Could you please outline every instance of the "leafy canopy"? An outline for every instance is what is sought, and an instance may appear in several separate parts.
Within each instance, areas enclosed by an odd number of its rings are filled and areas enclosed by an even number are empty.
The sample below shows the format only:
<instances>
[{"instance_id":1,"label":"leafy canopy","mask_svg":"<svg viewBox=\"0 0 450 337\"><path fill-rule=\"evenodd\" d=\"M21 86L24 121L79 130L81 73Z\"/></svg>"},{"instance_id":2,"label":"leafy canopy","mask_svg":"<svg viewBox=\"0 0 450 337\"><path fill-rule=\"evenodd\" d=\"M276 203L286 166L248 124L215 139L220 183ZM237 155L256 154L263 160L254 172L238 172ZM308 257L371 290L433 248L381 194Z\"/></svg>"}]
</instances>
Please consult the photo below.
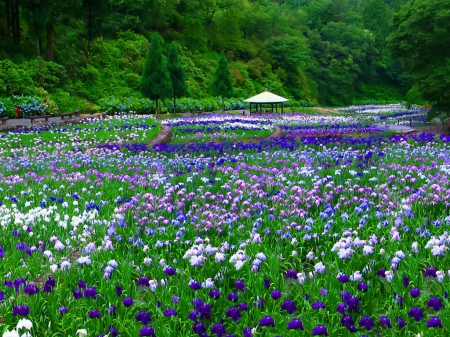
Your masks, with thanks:
<instances>
[{"instance_id":1,"label":"leafy canopy","mask_svg":"<svg viewBox=\"0 0 450 337\"><path fill-rule=\"evenodd\" d=\"M393 31L388 38L388 42L394 56L402 60L406 69L411 76L413 83L418 86L420 92L424 99L432 103L433 107L431 115L441 114L448 119L450 115L450 51L449 47L450 41L450 0L413 0L401 8L393 17Z\"/></svg>"},{"instance_id":2,"label":"leafy canopy","mask_svg":"<svg viewBox=\"0 0 450 337\"><path fill-rule=\"evenodd\" d=\"M215 73L213 78L211 90L212 95L224 97L229 98L233 96L233 83L230 69L228 63L228 61L223 51L221 51L219 59Z\"/></svg>"},{"instance_id":3,"label":"leafy canopy","mask_svg":"<svg viewBox=\"0 0 450 337\"><path fill-rule=\"evenodd\" d=\"M158 100L168 98L172 96L172 88L170 78L164 61L160 43L160 35L154 32L152 39L147 55L143 73L140 84L140 91L143 96L158 101Z\"/></svg>"},{"instance_id":4,"label":"leafy canopy","mask_svg":"<svg viewBox=\"0 0 450 337\"><path fill-rule=\"evenodd\" d=\"M178 50L176 43L172 41L170 48L168 57L167 68L169 73L173 91L173 96L179 98L187 95L187 89L188 89L186 80L186 76L182 65L179 59Z\"/></svg>"}]
</instances>

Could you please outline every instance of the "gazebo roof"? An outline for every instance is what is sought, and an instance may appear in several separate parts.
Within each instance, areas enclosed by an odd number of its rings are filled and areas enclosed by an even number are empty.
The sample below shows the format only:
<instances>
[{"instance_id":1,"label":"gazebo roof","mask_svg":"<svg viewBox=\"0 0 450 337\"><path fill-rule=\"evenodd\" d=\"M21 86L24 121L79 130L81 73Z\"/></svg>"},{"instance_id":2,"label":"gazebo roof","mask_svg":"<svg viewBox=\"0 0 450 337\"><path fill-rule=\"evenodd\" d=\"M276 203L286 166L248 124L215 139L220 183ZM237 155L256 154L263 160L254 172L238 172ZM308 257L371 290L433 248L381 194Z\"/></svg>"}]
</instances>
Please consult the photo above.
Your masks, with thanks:
<instances>
[{"instance_id":1,"label":"gazebo roof","mask_svg":"<svg viewBox=\"0 0 450 337\"><path fill-rule=\"evenodd\" d=\"M290 101L287 99L277 95L270 92L266 89L267 90L257 95L252 97L245 100L245 102L254 103L280 103Z\"/></svg>"}]
</instances>

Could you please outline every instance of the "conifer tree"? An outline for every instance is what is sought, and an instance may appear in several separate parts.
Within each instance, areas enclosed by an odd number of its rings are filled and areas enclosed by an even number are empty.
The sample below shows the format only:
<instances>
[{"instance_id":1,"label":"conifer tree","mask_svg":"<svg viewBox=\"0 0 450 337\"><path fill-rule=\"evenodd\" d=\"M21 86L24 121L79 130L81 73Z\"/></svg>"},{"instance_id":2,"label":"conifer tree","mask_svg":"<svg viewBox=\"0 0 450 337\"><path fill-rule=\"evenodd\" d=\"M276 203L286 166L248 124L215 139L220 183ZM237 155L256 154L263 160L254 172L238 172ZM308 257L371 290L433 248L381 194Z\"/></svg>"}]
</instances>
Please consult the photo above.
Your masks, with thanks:
<instances>
[{"instance_id":1,"label":"conifer tree","mask_svg":"<svg viewBox=\"0 0 450 337\"><path fill-rule=\"evenodd\" d=\"M144 97L146 97L156 101L156 116L158 116L159 110L159 100L171 97L172 95L172 88L169 73L163 58L160 42L160 37L158 33L153 33L152 39L150 47L147 54L143 74L140 83L140 91Z\"/></svg>"},{"instance_id":2,"label":"conifer tree","mask_svg":"<svg viewBox=\"0 0 450 337\"><path fill-rule=\"evenodd\" d=\"M176 43L172 42L170 46L169 54L168 58L167 67L170 77L172 87L173 91L173 99L174 107L173 112L175 112L176 106L176 99L187 95L187 85L185 73L182 65L179 60L178 49Z\"/></svg>"},{"instance_id":3,"label":"conifer tree","mask_svg":"<svg viewBox=\"0 0 450 337\"><path fill-rule=\"evenodd\" d=\"M228 65L228 61L223 51L221 51L219 59L217 66L212 83L211 91L212 95L217 96L221 96L222 102L222 110L224 110L224 97L229 98L233 96L233 86L231 72Z\"/></svg>"}]
</instances>

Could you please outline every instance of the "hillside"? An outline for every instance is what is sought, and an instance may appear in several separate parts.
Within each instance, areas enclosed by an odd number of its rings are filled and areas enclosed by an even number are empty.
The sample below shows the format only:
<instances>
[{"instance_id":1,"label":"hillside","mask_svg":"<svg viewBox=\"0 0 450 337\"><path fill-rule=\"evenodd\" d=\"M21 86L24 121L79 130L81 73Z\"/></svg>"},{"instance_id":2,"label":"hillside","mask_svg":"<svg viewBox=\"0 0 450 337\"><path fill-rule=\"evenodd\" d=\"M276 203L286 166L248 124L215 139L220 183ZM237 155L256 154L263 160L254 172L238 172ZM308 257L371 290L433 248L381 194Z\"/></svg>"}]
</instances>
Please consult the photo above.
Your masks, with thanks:
<instances>
[{"instance_id":1,"label":"hillside","mask_svg":"<svg viewBox=\"0 0 450 337\"><path fill-rule=\"evenodd\" d=\"M390 17L407 0L276 0L211 0L197 1L191 0L143 1L117 0L69 0L62 2L43 0L1 0L0 17L0 97L19 95L42 95L41 86L56 103L68 106L80 104L79 97L95 105L103 97L140 97L138 86L146 52L153 32L158 32L162 37L165 56L172 41L178 42L180 58L188 78L190 98L209 98L212 77L220 51L224 50L230 63L235 89L234 97L247 97L268 88L272 91L291 98L327 105L395 101L402 100L411 86L400 62L392 57L386 45L386 38L390 32Z\"/></svg>"}]
</instances>

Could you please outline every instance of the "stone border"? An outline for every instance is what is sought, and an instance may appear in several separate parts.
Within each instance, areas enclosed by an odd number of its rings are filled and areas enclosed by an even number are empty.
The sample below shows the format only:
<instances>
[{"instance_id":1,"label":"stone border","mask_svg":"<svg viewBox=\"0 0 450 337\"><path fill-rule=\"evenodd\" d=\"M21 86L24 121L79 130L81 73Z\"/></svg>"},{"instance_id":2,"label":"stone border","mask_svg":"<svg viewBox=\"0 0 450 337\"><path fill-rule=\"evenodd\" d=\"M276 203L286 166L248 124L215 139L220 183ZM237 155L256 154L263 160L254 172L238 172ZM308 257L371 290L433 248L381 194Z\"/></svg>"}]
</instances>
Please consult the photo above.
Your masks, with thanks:
<instances>
[{"instance_id":1,"label":"stone border","mask_svg":"<svg viewBox=\"0 0 450 337\"><path fill-rule=\"evenodd\" d=\"M171 128L165 125L162 125L162 129L156 137L150 142L150 146L157 145L161 145L170 143L173 137L173 132L172 134Z\"/></svg>"},{"instance_id":2,"label":"stone border","mask_svg":"<svg viewBox=\"0 0 450 337\"><path fill-rule=\"evenodd\" d=\"M282 137L283 133L282 129L280 128L282 127L276 126L274 127L274 131L272 135L268 136L269 140L271 138L277 138Z\"/></svg>"}]
</instances>

